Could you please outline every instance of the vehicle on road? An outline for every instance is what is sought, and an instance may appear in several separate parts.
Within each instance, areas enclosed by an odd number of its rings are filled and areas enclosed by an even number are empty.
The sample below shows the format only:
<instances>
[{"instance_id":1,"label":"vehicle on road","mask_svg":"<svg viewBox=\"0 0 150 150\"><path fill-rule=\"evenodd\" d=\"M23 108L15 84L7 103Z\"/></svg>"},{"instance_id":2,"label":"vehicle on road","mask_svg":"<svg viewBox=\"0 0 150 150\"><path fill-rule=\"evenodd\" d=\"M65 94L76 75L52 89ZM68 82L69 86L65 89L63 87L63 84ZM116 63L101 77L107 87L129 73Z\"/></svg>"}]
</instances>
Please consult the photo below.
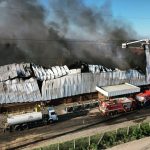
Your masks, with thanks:
<instances>
[{"instance_id":1,"label":"vehicle on road","mask_svg":"<svg viewBox=\"0 0 150 150\"><path fill-rule=\"evenodd\" d=\"M53 107L47 107L42 110L40 111L35 112L37 111L35 111L27 113L20 114L14 115L12 114L8 116L6 120L5 129L11 131L16 130L14 131L23 130L30 128L42 125L45 125L53 122L58 120L58 117Z\"/></svg>"}]
</instances>

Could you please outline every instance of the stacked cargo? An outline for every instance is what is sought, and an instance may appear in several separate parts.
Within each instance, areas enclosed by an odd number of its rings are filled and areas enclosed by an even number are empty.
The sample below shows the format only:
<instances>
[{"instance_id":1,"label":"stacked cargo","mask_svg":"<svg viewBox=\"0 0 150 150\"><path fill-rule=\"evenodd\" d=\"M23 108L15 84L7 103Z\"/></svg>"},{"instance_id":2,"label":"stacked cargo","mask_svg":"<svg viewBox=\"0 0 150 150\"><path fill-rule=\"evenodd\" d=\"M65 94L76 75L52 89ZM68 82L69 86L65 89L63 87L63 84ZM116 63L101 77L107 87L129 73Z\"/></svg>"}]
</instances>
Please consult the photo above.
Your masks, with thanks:
<instances>
[{"instance_id":1,"label":"stacked cargo","mask_svg":"<svg viewBox=\"0 0 150 150\"><path fill-rule=\"evenodd\" d=\"M35 76L37 79L42 81L46 80L50 80L58 78L66 75L69 74L69 70L67 66L66 65L64 66L58 66L52 67L48 69L43 68L42 66L37 66L39 65L32 64L32 68L34 72Z\"/></svg>"},{"instance_id":2,"label":"stacked cargo","mask_svg":"<svg viewBox=\"0 0 150 150\"><path fill-rule=\"evenodd\" d=\"M81 69L72 69L70 70L69 71L69 75L72 74L74 74L81 73Z\"/></svg>"},{"instance_id":3,"label":"stacked cargo","mask_svg":"<svg viewBox=\"0 0 150 150\"><path fill-rule=\"evenodd\" d=\"M111 69L109 69L103 66L99 65L88 65L89 69L90 72L95 73L108 72L113 70Z\"/></svg>"}]
</instances>

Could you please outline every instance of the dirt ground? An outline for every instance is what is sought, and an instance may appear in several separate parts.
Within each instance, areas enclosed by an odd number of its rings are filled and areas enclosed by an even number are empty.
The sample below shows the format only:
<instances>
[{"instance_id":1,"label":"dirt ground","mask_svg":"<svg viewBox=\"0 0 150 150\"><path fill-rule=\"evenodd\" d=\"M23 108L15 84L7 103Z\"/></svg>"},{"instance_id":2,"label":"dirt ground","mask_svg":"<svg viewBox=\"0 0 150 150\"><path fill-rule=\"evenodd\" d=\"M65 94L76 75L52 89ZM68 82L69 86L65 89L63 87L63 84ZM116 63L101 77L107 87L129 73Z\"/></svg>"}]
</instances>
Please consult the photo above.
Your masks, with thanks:
<instances>
[{"instance_id":1,"label":"dirt ground","mask_svg":"<svg viewBox=\"0 0 150 150\"><path fill-rule=\"evenodd\" d=\"M51 144L64 142L70 140L76 139L80 137L90 136L99 133L101 133L112 130L115 130L119 128L125 127L143 122L150 122L150 109L146 109L148 110L143 110L136 112L133 113L129 115L121 116L112 120L110 120L106 122L100 122L100 117L98 112L98 114L93 110L87 115L78 117L68 120L41 127L35 128L28 130L20 132L11 133L7 133L3 135L0 136L0 148L4 149L16 146L21 144L25 144L26 142L26 146L20 147L16 149L20 150L26 149L30 150L34 148L45 146ZM43 141L35 143L32 144L33 141L40 140L40 139L44 139ZM30 143L30 145L27 144ZM87 126L90 125L89 127Z\"/></svg>"},{"instance_id":2,"label":"dirt ground","mask_svg":"<svg viewBox=\"0 0 150 150\"><path fill-rule=\"evenodd\" d=\"M41 147L48 145L57 143L61 143L67 141L79 138L80 137L84 137L94 135L100 133L106 132L107 131L116 130L116 129L125 127L129 126L134 125L141 122L149 122L150 120L150 116L148 116L143 120L144 119L131 120L125 122L114 124L113 125L110 121L108 124L104 125L105 123L102 125L98 127L98 126L92 129L88 129L83 131L78 132L69 134L62 136L49 140L42 142L32 145L31 144L28 148L28 145L25 149L24 147L23 150L27 150ZM123 149L120 146L121 150ZM127 150L129 149L124 149ZM150 149L145 149L148 150ZM117 148L116 150L118 150ZM132 150L134 150L133 148Z\"/></svg>"},{"instance_id":3,"label":"dirt ground","mask_svg":"<svg viewBox=\"0 0 150 150\"><path fill-rule=\"evenodd\" d=\"M122 144L118 145L108 149L106 150L150 150L150 137L148 137L138 140Z\"/></svg>"}]
</instances>

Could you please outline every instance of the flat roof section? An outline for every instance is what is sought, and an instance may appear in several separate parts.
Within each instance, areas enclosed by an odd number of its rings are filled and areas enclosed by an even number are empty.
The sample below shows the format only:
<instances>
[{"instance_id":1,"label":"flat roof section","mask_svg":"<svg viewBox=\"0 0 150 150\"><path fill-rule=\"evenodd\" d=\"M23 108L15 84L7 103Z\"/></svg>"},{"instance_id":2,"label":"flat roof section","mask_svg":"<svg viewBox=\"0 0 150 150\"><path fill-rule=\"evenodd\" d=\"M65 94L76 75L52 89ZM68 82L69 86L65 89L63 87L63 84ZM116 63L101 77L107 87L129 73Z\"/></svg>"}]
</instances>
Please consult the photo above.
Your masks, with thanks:
<instances>
[{"instance_id":1,"label":"flat roof section","mask_svg":"<svg viewBox=\"0 0 150 150\"><path fill-rule=\"evenodd\" d=\"M96 86L96 90L104 95L108 97L117 96L121 95L134 93L139 92L140 92L140 88L136 86L132 85L128 83L125 83L123 84L111 86L100 87Z\"/></svg>"}]
</instances>

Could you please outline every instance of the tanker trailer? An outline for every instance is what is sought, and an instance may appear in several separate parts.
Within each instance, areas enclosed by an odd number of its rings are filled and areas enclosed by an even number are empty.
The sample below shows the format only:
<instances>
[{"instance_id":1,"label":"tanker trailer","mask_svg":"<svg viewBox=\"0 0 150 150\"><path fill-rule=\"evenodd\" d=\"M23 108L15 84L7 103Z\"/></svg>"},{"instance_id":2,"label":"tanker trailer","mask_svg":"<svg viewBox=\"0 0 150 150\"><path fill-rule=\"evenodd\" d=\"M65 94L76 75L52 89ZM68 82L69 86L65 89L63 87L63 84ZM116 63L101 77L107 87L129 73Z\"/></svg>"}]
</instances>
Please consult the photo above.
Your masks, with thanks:
<instances>
[{"instance_id":1,"label":"tanker trailer","mask_svg":"<svg viewBox=\"0 0 150 150\"><path fill-rule=\"evenodd\" d=\"M58 120L58 118L57 114L56 114L54 109L51 107L49 107L44 110L39 112L34 112L22 114L8 116L7 118L7 122L5 126L5 129L11 131L15 130L17 131L24 130L26 129L35 127L47 124Z\"/></svg>"}]
</instances>

